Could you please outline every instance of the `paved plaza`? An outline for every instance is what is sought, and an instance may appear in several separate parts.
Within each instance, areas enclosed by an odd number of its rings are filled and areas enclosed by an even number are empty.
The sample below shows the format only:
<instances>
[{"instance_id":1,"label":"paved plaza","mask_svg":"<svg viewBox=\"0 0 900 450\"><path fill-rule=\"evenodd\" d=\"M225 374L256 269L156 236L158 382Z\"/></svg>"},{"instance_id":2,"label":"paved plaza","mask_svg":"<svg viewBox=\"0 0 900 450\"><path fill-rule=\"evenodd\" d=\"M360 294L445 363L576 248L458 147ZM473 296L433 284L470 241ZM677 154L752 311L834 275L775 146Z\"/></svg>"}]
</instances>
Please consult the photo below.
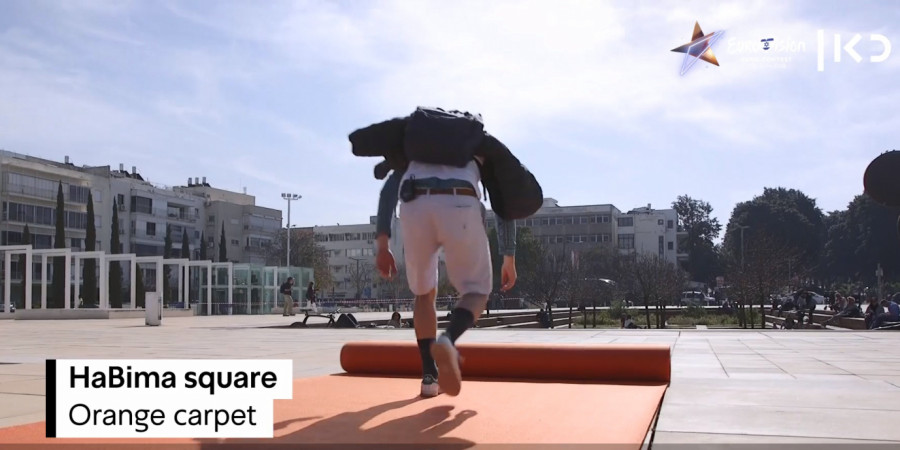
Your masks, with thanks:
<instances>
[{"instance_id":1,"label":"paved plaza","mask_svg":"<svg viewBox=\"0 0 900 450\"><path fill-rule=\"evenodd\" d=\"M900 444L900 358L899 333L889 332L745 330L591 330L562 328L553 330L471 330L460 342L506 342L595 344L614 343L663 343L672 345L672 383L665 396L653 438L653 443L791 443ZM216 316L204 317L164 318L162 327L146 327L142 319L33 321L0 320L0 428L44 420L44 360L50 358L214 358L292 359L295 378L340 373L339 351L344 342L362 340L415 340L411 329L353 329L277 328L303 318L275 316ZM389 317L389 313L358 314L360 320Z\"/></svg>"}]
</instances>

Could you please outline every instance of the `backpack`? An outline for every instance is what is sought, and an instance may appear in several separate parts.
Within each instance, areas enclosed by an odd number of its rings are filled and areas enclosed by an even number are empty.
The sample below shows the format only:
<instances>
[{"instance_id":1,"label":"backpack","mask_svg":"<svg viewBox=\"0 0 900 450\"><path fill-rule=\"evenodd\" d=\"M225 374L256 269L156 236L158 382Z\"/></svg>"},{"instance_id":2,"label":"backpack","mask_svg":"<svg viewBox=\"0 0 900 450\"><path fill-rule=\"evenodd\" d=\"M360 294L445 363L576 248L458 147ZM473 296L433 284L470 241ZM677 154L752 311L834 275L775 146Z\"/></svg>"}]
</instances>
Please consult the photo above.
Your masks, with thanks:
<instances>
[{"instance_id":1,"label":"backpack","mask_svg":"<svg viewBox=\"0 0 900 450\"><path fill-rule=\"evenodd\" d=\"M374 167L375 179L383 179L390 170L405 171L410 161L415 161L463 167L479 155L485 162L478 164L481 179L489 198L493 212L506 221L531 217L543 204L543 191L533 174L519 161L503 143L485 131L481 117L468 113L432 108L419 107L410 116L388 120L359 129L349 135L353 155L367 157L379 156L385 159Z\"/></svg>"},{"instance_id":2,"label":"backpack","mask_svg":"<svg viewBox=\"0 0 900 450\"><path fill-rule=\"evenodd\" d=\"M484 137L484 125L480 116L454 110L448 111L440 108L418 107L410 116L406 126L403 141L403 147L406 158L410 161L459 167L465 167L473 158L474 154Z\"/></svg>"},{"instance_id":3,"label":"backpack","mask_svg":"<svg viewBox=\"0 0 900 450\"><path fill-rule=\"evenodd\" d=\"M502 142L486 132L484 138L475 155L484 157L484 163L479 165L482 183L487 191L493 212L506 221L521 219L532 216L543 204L543 193L542 188L534 176L510 151Z\"/></svg>"},{"instance_id":4,"label":"backpack","mask_svg":"<svg viewBox=\"0 0 900 450\"><path fill-rule=\"evenodd\" d=\"M363 157L384 157L384 161L380 162L374 169L376 179L383 179L390 170L405 171L408 165L408 161L405 156L404 149L404 139L405 131L409 117L391 119L356 130L349 135L353 155Z\"/></svg>"}]
</instances>

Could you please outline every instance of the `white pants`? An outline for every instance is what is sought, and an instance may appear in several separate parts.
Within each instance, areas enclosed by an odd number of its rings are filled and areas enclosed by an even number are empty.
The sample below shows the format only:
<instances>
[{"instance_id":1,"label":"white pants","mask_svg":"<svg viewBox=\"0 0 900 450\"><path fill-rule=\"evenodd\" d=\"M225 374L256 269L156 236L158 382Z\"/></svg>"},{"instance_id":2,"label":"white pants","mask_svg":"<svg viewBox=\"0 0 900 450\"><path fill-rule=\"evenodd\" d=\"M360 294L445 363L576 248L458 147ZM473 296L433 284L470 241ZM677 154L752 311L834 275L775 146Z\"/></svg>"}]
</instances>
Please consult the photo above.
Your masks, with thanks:
<instances>
[{"instance_id":1,"label":"white pants","mask_svg":"<svg viewBox=\"0 0 900 450\"><path fill-rule=\"evenodd\" d=\"M420 195L410 203L401 203L399 217L403 235L406 268L409 287L414 295L425 295L438 286L438 253L443 248L447 272L450 282L460 294L478 294L487 295L491 293L493 280L490 250L484 223L484 207L478 198L462 195Z\"/></svg>"}]
</instances>

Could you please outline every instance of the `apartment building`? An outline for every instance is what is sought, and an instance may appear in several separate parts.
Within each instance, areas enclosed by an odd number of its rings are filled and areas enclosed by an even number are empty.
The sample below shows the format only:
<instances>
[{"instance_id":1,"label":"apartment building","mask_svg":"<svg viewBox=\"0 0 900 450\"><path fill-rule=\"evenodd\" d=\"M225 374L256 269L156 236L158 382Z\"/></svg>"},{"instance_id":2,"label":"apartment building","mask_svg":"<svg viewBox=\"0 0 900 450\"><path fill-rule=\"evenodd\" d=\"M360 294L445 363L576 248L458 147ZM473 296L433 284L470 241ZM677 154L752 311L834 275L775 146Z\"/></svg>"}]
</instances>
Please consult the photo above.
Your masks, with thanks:
<instances>
[{"instance_id":1,"label":"apartment building","mask_svg":"<svg viewBox=\"0 0 900 450\"><path fill-rule=\"evenodd\" d=\"M88 193L93 196L97 236L96 248L102 250L108 247L110 228L109 220L112 206L109 185L109 167L77 167L68 157L61 163L0 150L0 173L3 177L0 192L2 199L2 219L0 223L0 242L4 245L21 244L24 228L27 223L36 248L53 248L55 234L57 197L58 189L62 185L65 207L64 223L67 243L70 248L83 250L85 246Z\"/></svg>"},{"instance_id":2,"label":"apartment building","mask_svg":"<svg viewBox=\"0 0 900 450\"><path fill-rule=\"evenodd\" d=\"M226 242L225 254L229 261L240 262L263 265L275 265L281 263L269 257L269 247L282 228L282 211L256 205L255 197L244 192L240 193L212 187L204 177L195 177L192 181L189 177L187 185L174 188L175 192L186 193L200 199L204 205L204 213L203 223L198 225L198 230L202 230L206 240L207 254L217 260L220 253L220 240L223 228Z\"/></svg>"},{"instance_id":3,"label":"apartment building","mask_svg":"<svg viewBox=\"0 0 900 450\"><path fill-rule=\"evenodd\" d=\"M674 264L687 257L678 252L678 241L680 233L677 227L678 220L676 211L672 209L653 209L651 204L646 206L633 209L624 214L617 217L617 247L624 253L638 253L642 254L653 253Z\"/></svg>"},{"instance_id":4,"label":"apartment building","mask_svg":"<svg viewBox=\"0 0 900 450\"><path fill-rule=\"evenodd\" d=\"M550 198L546 198L543 205L532 217L516 221L517 228L527 227L535 237L552 251L579 251L594 247L601 246L612 248L616 245L617 225L616 218L622 213L614 206L609 204L574 206L560 206L557 200ZM495 216L490 210L487 215L488 228L493 228L495 224Z\"/></svg>"},{"instance_id":5,"label":"apartment building","mask_svg":"<svg viewBox=\"0 0 900 450\"><path fill-rule=\"evenodd\" d=\"M334 287L332 292L321 292L320 296L339 298L357 298L357 287L361 298L379 298L386 294L382 289L381 280L375 271L375 249L376 217L372 216L368 224L317 226L305 229L314 233L316 241L329 252L329 265L332 271ZM390 247L398 266L403 265L404 255L401 229L395 216L392 221Z\"/></svg>"},{"instance_id":6,"label":"apartment building","mask_svg":"<svg viewBox=\"0 0 900 450\"><path fill-rule=\"evenodd\" d=\"M145 256L164 255L166 228L171 230L172 256L180 258L183 236L187 232L192 260L200 257L200 245L207 245L207 256L217 260L221 225L225 223L228 260L241 263L266 264L266 248L281 229L281 210L256 206L254 196L215 188L198 178L181 187L168 187L146 181L134 165L129 172L122 163L115 170L109 166L78 166L68 157L60 162L0 150L0 197L2 201L2 219L0 223L0 245L14 245L22 243L22 234L27 223L36 248L53 248L55 235L57 191L61 183L64 196L66 245L77 250L85 250L88 192L93 198L97 239L95 249L110 252L113 208L118 216L120 251ZM12 267L12 278L19 281L21 272L14 257ZM36 265L35 279L41 275ZM126 271L124 275L126 284L130 276ZM206 236L206 244L201 241L204 231ZM153 280L150 273L145 279Z\"/></svg>"},{"instance_id":7,"label":"apartment building","mask_svg":"<svg viewBox=\"0 0 900 450\"><path fill-rule=\"evenodd\" d=\"M135 167L128 173L120 163L118 170L111 172L110 185L118 210L121 251L142 256L160 256L164 255L167 226L171 234L171 252L167 257L181 257L182 251L183 234L187 233L189 244L189 253L192 259L198 258L200 253L199 248L203 222L204 200L198 196L180 192L168 187L154 184L144 180Z\"/></svg>"}]
</instances>

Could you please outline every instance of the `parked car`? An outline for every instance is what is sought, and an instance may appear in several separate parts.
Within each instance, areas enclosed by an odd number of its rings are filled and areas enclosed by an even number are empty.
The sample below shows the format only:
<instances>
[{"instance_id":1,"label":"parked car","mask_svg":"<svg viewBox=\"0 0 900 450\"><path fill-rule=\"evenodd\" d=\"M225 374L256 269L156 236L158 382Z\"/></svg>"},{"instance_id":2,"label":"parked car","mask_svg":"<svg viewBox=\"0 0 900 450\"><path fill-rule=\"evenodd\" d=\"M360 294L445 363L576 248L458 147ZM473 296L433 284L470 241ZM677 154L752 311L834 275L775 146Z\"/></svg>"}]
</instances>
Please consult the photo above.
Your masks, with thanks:
<instances>
[{"instance_id":1,"label":"parked car","mask_svg":"<svg viewBox=\"0 0 900 450\"><path fill-rule=\"evenodd\" d=\"M681 306L711 306L716 304L715 298L706 295L699 291L683 291L681 297L680 302Z\"/></svg>"}]
</instances>

